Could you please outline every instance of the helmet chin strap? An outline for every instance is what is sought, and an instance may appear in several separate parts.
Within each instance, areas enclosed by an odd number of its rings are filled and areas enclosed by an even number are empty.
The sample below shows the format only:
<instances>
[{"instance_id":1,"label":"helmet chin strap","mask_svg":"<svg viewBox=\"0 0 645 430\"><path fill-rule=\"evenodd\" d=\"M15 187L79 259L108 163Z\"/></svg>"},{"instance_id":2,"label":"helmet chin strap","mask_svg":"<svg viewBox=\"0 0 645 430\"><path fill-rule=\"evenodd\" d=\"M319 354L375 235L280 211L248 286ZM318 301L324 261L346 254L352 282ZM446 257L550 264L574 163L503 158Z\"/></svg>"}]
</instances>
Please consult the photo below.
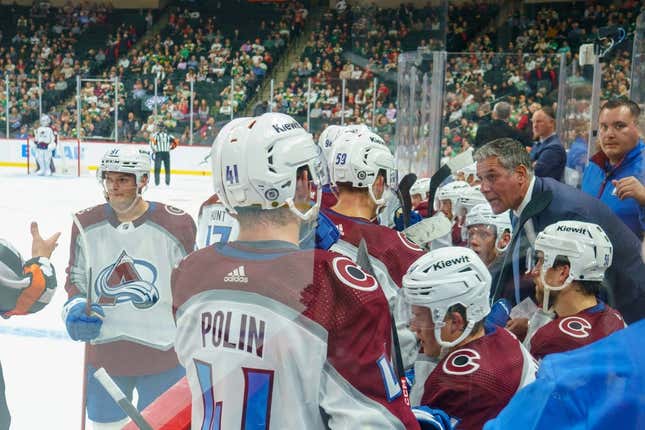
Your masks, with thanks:
<instances>
[{"instance_id":1,"label":"helmet chin strap","mask_svg":"<svg viewBox=\"0 0 645 430\"><path fill-rule=\"evenodd\" d=\"M475 323L474 321L468 321L468 323L459 337L451 342L445 341L441 338L441 329L445 326L445 322L435 323L434 333L435 339L439 345L443 348L451 348L459 344L471 334L474 327Z\"/></svg>"},{"instance_id":2,"label":"helmet chin strap","mask_svg":"<svg viewBox=\"0 0 645 430\"><path fill-rule=\"evenodd\" d=\"M540 280L543 286L544 291L543 304L543 311L548 313L549 307L550 291L560 291L569 285L574 280L573 277L570 273L567 278L561 286L553 286L548 283L545 278L546 269L543 266L540 272Z\"/></svg>"},{"instance_id":3,"label":"helmet chin strap","mask_svg":"<svg viewBox=\"0 0 645 430\"><path fill-rule=\"evenodd\" d=\"M142 198L142 196L140 192L137 193L137 194L130 205L125 209L118 209L114 206L111 203L110 205L116 214L120 215L124 215L130 212Z\"/></svg>"}]
</instances>

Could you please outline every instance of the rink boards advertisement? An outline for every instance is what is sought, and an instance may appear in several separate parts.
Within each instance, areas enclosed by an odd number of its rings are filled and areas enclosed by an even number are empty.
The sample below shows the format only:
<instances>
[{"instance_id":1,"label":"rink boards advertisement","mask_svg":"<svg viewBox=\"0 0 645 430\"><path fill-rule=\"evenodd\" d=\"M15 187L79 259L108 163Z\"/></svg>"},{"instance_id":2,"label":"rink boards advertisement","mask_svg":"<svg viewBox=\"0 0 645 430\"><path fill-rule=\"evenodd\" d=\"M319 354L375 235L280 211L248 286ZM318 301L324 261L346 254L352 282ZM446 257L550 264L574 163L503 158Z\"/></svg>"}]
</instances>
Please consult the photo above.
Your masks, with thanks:
<instances>
[{"instance_id":1,"label":"rink boards advertisement","mask_svg":"<svg viewBox=\"0 0 645 430\"><path fill-rule=\"evenodd\" d=\"M95 172L102 156L109 149L117 146L124 147L130 146L139 148L143 147L150 148L145 144L137 144L106 142L81 142L79 155L79 146L76 140L61 140L59 144L55 157L60 159L63 155L69 163L77 163L80 155L81 175L86 175ZM180 146L171 152L171 170L173 174L179 174L205 176L211 175L210 159L206 157L210 154L210 147ZM0 168L7 167L23 167L27 169L28 154L27 153L28 143L27 139L0 139ZM30 161L33 165L34 159L32 150Z\"/></svg>"}]
</instances>

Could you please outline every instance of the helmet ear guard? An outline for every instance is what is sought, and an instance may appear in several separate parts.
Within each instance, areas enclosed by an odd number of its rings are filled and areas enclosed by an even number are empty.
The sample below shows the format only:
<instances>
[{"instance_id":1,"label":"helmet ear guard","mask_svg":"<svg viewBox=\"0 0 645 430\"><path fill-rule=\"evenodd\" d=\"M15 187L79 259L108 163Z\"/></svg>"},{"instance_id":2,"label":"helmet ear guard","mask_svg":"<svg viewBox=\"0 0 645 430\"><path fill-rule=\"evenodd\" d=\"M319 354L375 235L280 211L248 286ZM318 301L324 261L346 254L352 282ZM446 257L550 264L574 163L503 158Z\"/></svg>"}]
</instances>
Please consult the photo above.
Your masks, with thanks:
<instances>
[{"instance_id":1,"label":"helmet ear guard","mask_svg":"<svg viewBox=\"0 0 645 430\"><path fill-rule=\"evenodd\" d=\"M430 309L434 326L434 335L436 340L442 347L451 348L458 344L471 334L476 324L484 319L490 311L489 297L491 280L491 275L481 259L471 249L462 247L446 247L431 251L421 257L412 264L403 278L403 296L406 302L411 305L424 306ZM460 336L451 341L443 340L441 336L441 329L445 324L444 320L449 310L458 303L466 309L466 326Z\"/></svg>"}]
</instances>

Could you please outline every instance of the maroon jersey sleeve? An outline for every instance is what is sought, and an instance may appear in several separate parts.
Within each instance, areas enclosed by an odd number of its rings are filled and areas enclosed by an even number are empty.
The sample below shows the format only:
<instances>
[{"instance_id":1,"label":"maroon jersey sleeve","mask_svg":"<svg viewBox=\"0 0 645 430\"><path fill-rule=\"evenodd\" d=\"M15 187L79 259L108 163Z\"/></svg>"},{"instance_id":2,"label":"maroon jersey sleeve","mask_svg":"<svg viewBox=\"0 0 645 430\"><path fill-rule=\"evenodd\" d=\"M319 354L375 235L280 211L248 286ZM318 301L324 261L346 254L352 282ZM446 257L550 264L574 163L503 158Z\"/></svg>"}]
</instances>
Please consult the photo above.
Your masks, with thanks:
<instances>
[{"instance_id":1,"label":"maroon jersey sleeve","mask_svg":"<svg viewBox=\"0 0 645 430\"><path fill-rule=\"evenodd\" d=\"M498 329L493 333L475 340L455 350L441 360L426 381L424 394L421 403L430 407L442 409L452 416L460 420L459 430L481 429L486 421L498 415L518 389L521 381L524 361L519 342L506 330Z\"/></svg>"},{"instance_id":2,"label":"maroon jersey sleeve","mask_svg":"<svg viewBox=\"0 0 645 430\"><path fill-rule=\"evenodd\" d=\"M566 317L559 317L545 325L537 331L531 340L531 353L537 360L548 354L569 351L589 344L605 337L612 333L625 327L625 323L619 312L603 303L592 308L584 310L574 315Z\"/></svg>"},{"instance_id":3,"label":"maroon jersey sleeve","mask_svg":"<svg viewBox=\"0 0 645 430\"><path fill-rule=\"evenodd\" d=\"M168 231L173 236L178 239L187 254L195 250L196 226L194 221L191 216L182 210L173 206L155 202L154 210L150 213L150 220Z\"/></svg>"}]
</instances>

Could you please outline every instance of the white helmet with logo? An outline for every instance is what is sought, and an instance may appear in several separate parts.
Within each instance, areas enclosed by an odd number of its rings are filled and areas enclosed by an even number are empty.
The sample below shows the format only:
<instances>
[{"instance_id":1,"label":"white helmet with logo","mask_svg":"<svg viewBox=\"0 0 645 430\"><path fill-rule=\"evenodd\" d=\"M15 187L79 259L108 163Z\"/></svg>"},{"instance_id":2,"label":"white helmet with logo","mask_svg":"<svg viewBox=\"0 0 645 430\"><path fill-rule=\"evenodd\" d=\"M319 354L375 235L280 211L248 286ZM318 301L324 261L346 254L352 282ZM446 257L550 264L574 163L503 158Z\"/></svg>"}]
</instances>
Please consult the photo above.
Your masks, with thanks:
<instances>
[{"instance_id":1,"label":"white helmet with logo","mask_svg":"<svg viewBox=\"0 0 645 430\"><path fill-rule=\"evenodd\" d=\"M41 115L39 123L40 123L40 126L45 127L46 127L50 126L51 122L51 118L46 114L42 114L44 115Z\"/></svg>"},{"instance_id":2,"label":"white helmet with logo","mask_svg":"<svg viewBox=\"0 0 645 430\"><path fill-rule=\"evenodd\" d=\"M397 182L394 158L387 146L378 142L379 137L372 132L365 133L344 133L334 144L331 158L329 161L330 178L333 185L340 183L348 183L357 188L367 188L370 196L377 206L385 205L385 200L383 196L377 199L373 190L373 186L381 169L385 171L386 184L391 187L396 186Z\"/></svg>"},{"instance_id":3,"label":"white helmet with logo","mask_svg":"<svg viewBox=\"0 0 645 430\"><path fill-rule=\"evenodd\" d=\"M441 207L441 200L450 200L452 204L453 213L456 213L456 202L459 196L461 196L466 189L470 188L469 184L464 181L454 181L441 186L437 191L434 201L434 210L439 211Z\"/></svg>"},{"instance_id":4,"label":"white helmet with logo","mask_svg":"<svg viewBox=\"0 0 645 430\"><path fill-rule=\"evenodd\" d=\"M585 281L603 281L606 269L611 266L613 254L613 245L602 228L596 224L577 221L560 221L547 227L537 235L534 245L535 251L542 252L544 260L540 273L545 289L556 290L561 290L574 280ZM558 257L566 257L570 265L569 278L560 286L551 286L544 282L544 276L547 270L552 267Z\"/></svg>"},{"instance_id":5,"label":"white helmet with logo","mask_svg":"<svg viewBox=\"0 0 645 430\"><path fill-rule=\"evenodd\" d=\"M510 219L510 213L508 210L499 214L494 213L489 203L487 201L486 203L482 203L475 206L467 213L464 225L466 228L474 225L493 225L496 229L497 238L507 229L512 235L512 227Z\"/></svg>"},{"instance_id":6,"label":"white helmet with logo","mask_svg":"<svg viewBox=\"0 0 645 430\"><path fill-rule=\"evenodd\" d=\"M475 324L484 319L490 311L489 297L491 282L490 272L477 254L469 248L461 247L444 247L429 252L418 259L412 264L403 278L403 296L407 303L430 308L433 322L435 338L440 345L447 348L455 346L471 334ZM461 335L453 341L444 341L441 337L441 328L445 325L444 320L449 309L460 303L466 310L467 325Z\"/></svg>"},{"instance_id":7,"label":"white helmet with logo","mask_svg":"<svg viewBox=\"0 0 645 430\"><path fill-rule=\"evenodd\" d=\"M419 194L425 199L429 192L430 178L418 178L410 189L410 195L413 196Z\"/></svg>"},{"instance_id":8,"label":"white helmet with logo","mask_svg":"<svg viewBox=\"0 0 645 430\"><path fill-rule=\"evenodd\" d=\"M253 119L250 117L240 117L231 120L222 127L218 133L212 145L216 145L227 139L232 130L242 125L247 124Z\"/></svg>"},{"instance_id":9,"label":"white helmet with logo","mask_svg":"<svg viewBox=\"0 0 645 430\"><path fill-rule=\"evenodd\" d=\"M480 204L487 203L487 201L484 196L481 192L479 188L475 187L470 187L463 190L459 196L458 196L454 205L454 212L462 216L468 213L475 206Z\"/></svg>"},{"instance_id":10,"label":"white helmet with logo","mask_svg":"<svg viewBox=\"0 0 645 430\"><path fill-rule=\"evenodd\" d=\"M143 176L148 176L151 168L151 159L149 149L142 147L123 147L116 147L108 150L102 157L97 173L98 180L102 183L105 178L105 172L112 172L127 173L135 175L137 188L141 186Z\"/></svg>"},{"instance_id":11,"label":"white helmet with logo","mask_svg":"<svg viewBox=\"0 0 645 430\"><path fill-rule=\"evenodd\" d=\"M287 205L294 214L306 221L313 219L317 214L320 202L320 171L319 150L311 137L294 118L280 113L266 113L258 117L253 118L245 125L233 128L226 139L212 146L212 168L215 192L229 211L236 214L235 207L248 207L255 206L265 209L273 209ZM310 178L317 187L317 196L315 204L304 213L300 212L295 205L296 189L298 170L302 167L308 167Z\"/></svg>"}]
</instances>

